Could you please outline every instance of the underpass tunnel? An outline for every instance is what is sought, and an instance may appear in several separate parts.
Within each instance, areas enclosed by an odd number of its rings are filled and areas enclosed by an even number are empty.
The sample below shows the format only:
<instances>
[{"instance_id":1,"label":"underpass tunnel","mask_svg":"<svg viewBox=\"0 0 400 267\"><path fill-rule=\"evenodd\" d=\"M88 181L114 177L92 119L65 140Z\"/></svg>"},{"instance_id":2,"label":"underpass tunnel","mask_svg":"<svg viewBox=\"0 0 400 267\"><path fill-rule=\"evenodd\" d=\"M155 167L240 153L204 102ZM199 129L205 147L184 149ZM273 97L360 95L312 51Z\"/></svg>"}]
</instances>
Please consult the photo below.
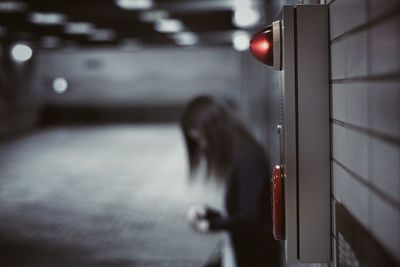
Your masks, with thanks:
<instances>
[{"instance_id":1,"label":"underpass tunnel","mask_svg":"<svg viewBox=\"0 0 400 267\"><path fill-rule=\"evenodd\" d=\"M329 143L326 147L329 169L326 179L329 189L326 195L329 247L328 260L302 262L300 254L296 260L288 259L288 237L275 241L280 251L265 251L266 255L280 259L280 266L291 267L398 266L400 259L400 81L399 77L400 25L399 1L395 0L147 0L50 1L0 0L0 267L89 267L130 266L200 267L220 252L227 258L234 258L224 246L227 241L226 233L205 234L194 231L188 223L187 212L193 205L205 204L220 210L224 209L226 188L217 182L201 179L208 174L203 164L195 180L189 180L188 154L180 123L185 107L196 96L208 95L223 101L244 124L262 147L267 160L265 168L271 173L274 166L284 167L282 152L285 148L280 132L285 122L284 99L288 86L284 76L287 70L277 70L256 60L248 49L252 34L280 19L284 30L284 6L322 5L327 8L327 73L316 72L315 76L326 75L328 102L326 106ZM288 211L298 215L303 207L296 203L298 211ZM301 222L293 220L297 230L302 227ZM228 259L222 266L235 267ZM317 134L322 129L310 123Z\"/></svg>"},{"instance_id":2,"label":"underpass tunnel","mask_svg":"<svg viewBox=\"0 0 400 267\"><path fill-rule=\"evenodd\" d=\"M243 27L233 21L235 9L233 1L78 1L53 2L49 1L0 1L0 117L0 184L0 266L202 266L220 246L224 238L222 234L202 235L193 231L187 221L187 212L190 206L205 203L220 210L223 200L223 187L213 183L189 182L186 150L179 124L184 106L196 95L210 95L223 99L240 114L241 107L244 61L248 58L249 26ZM250 29L263 21L262 2L253 1L252 10L256 8L256 20L250 23ZM152 7L140 7L148 2Z\"/></svg>"}]
</instances>

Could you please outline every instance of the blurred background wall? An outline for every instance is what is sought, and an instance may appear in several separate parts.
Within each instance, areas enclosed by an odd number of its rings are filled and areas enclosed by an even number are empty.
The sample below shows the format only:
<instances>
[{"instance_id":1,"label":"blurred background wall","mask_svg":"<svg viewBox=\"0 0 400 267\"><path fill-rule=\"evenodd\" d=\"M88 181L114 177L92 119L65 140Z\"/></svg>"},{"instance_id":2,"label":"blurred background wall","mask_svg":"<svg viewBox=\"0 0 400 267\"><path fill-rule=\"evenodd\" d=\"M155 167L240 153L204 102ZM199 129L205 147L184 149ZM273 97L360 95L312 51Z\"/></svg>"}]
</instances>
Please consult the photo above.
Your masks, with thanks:
<instances>
[{"instance_id":1,"label":"blurred background wall","mask_svg":"<svg viewBox=\"0 0 400 267\"><path fill-rule=\"evenodd\" d=\"M140 49L136 51L121 51L110 49L88 49L75 51L43 53L38 57L34 83L36 88L48 88L43 119L45 123L55 122L62 123L66 120L72 122L131 121L154 121L177 120L184 105L192 98L200 94L212 95L236 101L240 85L240 75L239 68L240 58L238 53L229 48L178 49L180 48L156 48ZM52 90L52 81L58 77L63 77L68 81L69 89L65 94L58 94Z\"/></svg>"},{"instance_id":2,"label":"blurred background wall","mask_svg":"<svg viewBox=\"0 0 400 267\"><path fill-rule=\"evenodd\" d=\"M17 64L12 60L9 52L11 47L10 43L1 42L0 45L0 125L0 138L28 130L36 125L39 119L40 114L39 113L44 99L42 94L43 88L36 89L33 89L32 82L34 77L33 74L35 67L35 59L23 65Z\"/></svg>"}]
</instances>

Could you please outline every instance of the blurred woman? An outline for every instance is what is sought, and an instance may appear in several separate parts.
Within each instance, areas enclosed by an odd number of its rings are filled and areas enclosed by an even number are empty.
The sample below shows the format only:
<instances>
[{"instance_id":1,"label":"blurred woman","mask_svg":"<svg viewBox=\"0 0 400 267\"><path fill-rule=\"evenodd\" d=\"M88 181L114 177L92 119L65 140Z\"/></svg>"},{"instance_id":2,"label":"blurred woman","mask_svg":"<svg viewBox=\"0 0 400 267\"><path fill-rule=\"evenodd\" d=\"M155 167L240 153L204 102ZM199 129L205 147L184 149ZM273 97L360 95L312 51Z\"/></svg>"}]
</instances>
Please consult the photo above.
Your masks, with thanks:
<instances>
[{"instance_id":1,"label":"blurred woman","mask_svg":"<svg viewBox=\"0 0 400 267\"><path fill-rule=\"evenodd\" d=\"M244 125L228 108L225 104L213 98L206 96L201 96L192 100L187 107L182 118L181 125L186 144L191 177L198 168L202 160L206 161L208 177L214 177L226 187L225 200L225 211L217 211L205 206L192 207L188 213L190 223L195 230L205 233L209 232L224 231L229 234L237 267L277 266L278 252L277 245L272 236L270 204L269 171L262 147L257 142Z\"/></svg>"}]
</instances>

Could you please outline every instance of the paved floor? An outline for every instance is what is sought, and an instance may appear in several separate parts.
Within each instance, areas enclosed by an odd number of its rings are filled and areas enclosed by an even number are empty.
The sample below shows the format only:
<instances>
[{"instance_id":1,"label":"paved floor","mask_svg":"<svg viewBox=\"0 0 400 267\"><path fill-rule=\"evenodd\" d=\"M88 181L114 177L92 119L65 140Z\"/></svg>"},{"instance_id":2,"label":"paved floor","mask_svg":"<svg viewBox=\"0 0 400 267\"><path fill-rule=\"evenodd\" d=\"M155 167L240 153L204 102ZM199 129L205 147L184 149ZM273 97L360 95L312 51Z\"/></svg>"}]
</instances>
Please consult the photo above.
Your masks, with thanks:
<instances>
[{"instance_id":1,"label":"paved floor","mask_svg":"<svg viewBox=\"0 0 400 267\"><path fill-rule=\"evenodd\" d=\"M219 236L203 236L192 232L186 224L185 213L189 205L201 202L205 196L214 205L218 204L218 191L205 188L189 189L186 180L185 155L179 130L175 125L147 125L141 126L121 125L119 126L69 127L46 129L0 145L0 266L9 267L13 266L24 267L72 266L76 267L107 266L166 266L181 267L199 266L212 250L220 238Z\"/></svg>"}]
</instances>

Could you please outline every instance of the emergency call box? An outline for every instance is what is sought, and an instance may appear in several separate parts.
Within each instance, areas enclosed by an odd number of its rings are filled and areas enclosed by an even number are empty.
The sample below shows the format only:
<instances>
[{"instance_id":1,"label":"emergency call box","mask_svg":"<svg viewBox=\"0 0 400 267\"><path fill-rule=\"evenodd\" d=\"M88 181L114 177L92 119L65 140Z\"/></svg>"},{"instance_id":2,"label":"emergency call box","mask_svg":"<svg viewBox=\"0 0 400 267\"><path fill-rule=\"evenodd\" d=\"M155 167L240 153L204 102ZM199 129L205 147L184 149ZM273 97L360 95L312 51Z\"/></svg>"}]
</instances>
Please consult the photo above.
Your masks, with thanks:
<instances>
[{"instance_id":1,"label":"emergency call box","mask_svg":"<svg viewBox=\"0 0 400 267\"><path fill-rule=\"evenodd\" d=\"M280 142L280 162L274 167L272 177L272 204L273 232L275 239L285 241L286 256L287 262L308 262L313 263L330 262L331 256L330 163L330 133L329 68L329 40L328 7L324 5L299 5L295 6L284 6L282 14L282 19L256 33L252 38L250 44L250 51L256 59L278 70L282 70L281 75L282 80L280 110L280 123L278 127Z\"/></svg>"},{"instance_id":2,"label":"emergency call box","mask_svg":"<svg viewBox=\"0 0 400 267\"><path fill-rule=\"evenodd\" d=\"M290 262L329 262L331 258L331 212L330 197L331 193L330 164L330 138L329 43L328 5L299 5L297 6L285 6L282 13L281 30L281 52L282 65L283 85L281 89L281 128L280 132L281 160L280 165L282 169L284 193L284 236L286 251L286 259Z\"/></svg>"}]
</instances>

